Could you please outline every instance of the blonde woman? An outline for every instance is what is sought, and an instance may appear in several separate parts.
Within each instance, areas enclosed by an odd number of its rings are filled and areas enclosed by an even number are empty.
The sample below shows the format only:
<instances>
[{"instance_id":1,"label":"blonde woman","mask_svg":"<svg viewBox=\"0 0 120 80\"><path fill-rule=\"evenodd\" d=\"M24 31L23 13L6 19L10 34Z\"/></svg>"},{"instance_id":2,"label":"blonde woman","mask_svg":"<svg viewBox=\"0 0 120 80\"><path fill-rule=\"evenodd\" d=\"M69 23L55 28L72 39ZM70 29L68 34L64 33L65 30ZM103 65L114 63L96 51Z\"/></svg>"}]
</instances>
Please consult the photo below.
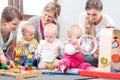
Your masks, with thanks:
<instances>
[{"instance_id":1,"label":"blonde woman","mask_svg":"<svg viewBox=\"0 0 120 80\"><path fill-rule=\"evenodd\" d=\"M101 0L87 0L85 8L85 12L80 14L79 21L79 25L82 29L84 35L85 34L91 35L97 38L98 42L98 48L94 54L89 56L85 56L85 61L90 63L95 66L97 66L98 62L99 46L99 40L100 32L102 28L108 25L116 27L115 26L115 22L107 15L103 14L102 9L103 11L103 5Z\"/></svg>"},{"instance_id":2,"label":"blonde woman","mask_svg":"<svg viewBox=\"0 0 120 80\"><path fill-rule=\"evenodd\" d=\"M45 5L44 10L43 8L42 16L37 16L31 17L28 21L33 24L33 25L35 28L36 33L35 34L35 38L37 39L38 43L41 39L44 40L44 30L45 26L49 23L53 23L57 25L59 28L59 25L57 21L58 16L60 15L61 7L57 2L49 2L49 3Z\"/></svg>"}]
</instances>

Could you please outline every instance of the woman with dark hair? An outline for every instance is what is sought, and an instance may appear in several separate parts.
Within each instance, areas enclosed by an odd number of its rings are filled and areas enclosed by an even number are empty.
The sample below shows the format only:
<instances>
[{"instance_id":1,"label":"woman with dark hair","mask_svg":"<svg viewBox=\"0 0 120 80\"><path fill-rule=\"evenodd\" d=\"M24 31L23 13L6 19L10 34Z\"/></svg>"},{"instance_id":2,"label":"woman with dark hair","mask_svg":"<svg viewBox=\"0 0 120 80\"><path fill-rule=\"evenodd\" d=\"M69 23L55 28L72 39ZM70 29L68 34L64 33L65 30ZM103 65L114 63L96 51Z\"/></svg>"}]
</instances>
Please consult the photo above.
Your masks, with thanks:
<instances>
[{"instance_id":1,"label":"woman with dark hair","mask_svg":"<svg viewBox=\"0 0 120 80\"><path fill-rule=\"evenodd\" d=\"M0 58L1 64L6 64L6 60L4 54L4 53L7 49L8 47L12 45L15 46L16 46L17 31L18 33L17 29L19 25L19 24L23 18L22 14L20 13L18 9L12 6L8 6L4 8L1 15L0 30Z\"/></svg>"},{"instance_id":2,"label":"woman with dark hair","mask_svg":"<svg viewBox=\"0 0 120 80\"><path fill-rule=\"evenodd\" d=\"M95 37L96 39L97 37L98 47L98 48L93 55L85 55L85 61L90 63L95 66L99 65L98 64L98 60L99 48L99 41L100 33L101 29L108 25L111 26L115 26L115 23L109 16L102 13L103 8L103 4L102 4L101 0L87 0L85 8L85 12L80 14L79 21L79 26L82 28L83 34L91 35ZM84 47L86 47L85 45Z\"/></svg>"}]
</instances>

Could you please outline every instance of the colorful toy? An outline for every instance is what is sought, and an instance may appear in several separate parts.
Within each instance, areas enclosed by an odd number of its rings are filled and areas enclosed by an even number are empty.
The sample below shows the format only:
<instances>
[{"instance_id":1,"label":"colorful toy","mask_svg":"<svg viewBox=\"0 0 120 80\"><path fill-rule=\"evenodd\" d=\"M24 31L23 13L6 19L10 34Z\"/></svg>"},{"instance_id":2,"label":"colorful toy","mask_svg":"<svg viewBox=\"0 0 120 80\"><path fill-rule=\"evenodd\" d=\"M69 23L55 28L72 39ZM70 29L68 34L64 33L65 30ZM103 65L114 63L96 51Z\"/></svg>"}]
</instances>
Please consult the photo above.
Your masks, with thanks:
<instances>
[{"instance_id":1,"label":"colorful toy","mask_svg":"<svg viewBox=\"0 0 120 80\"><path fill-rule=\"evenodd\" d=\"M99 58L98 71L82 71L80 70L78 71L80 76L89 76L96 77L109 78L120 79L120 74L116 72L119 72L120 70L120 45L119 47L120 39L120 30L109 26L109 27L104 28L101 30L100 37L100 45L99 54ZM113 44L115 45L113 48ZM114 72L111 71L115 70L114 71Z\"/></svg>"},{"instance_id":2,"label":"colorful toy","mask_svg":"<svg viewBox=\"0 0 120 80\"><path fill-rule=\"evenodd\" d=\"M120 33L120 30L115 28L104 28L101 30L100 39L100 49L99 53L100 51L99 58L99 71L106 72L110 72L110 70L111 68L116 70L120 70L120 66L119 68L120 62L120 46L119 48L120 37L118 37ZM113 43L115 45L113 48Z\"/></svg>"},{"instance_id":3,"label":"colorful toy","mask_svg":"<svg viewBox=\"0 0 120 80\"><path fill-rule=\"evenodd\" d=\"M1 67L1 69L3 69L7 70L8 68L9 67L5 64L2 64Z\"/></svg>"},{"instance_id":4,"label":"colorful toy","mask_svg":"<svg viewBox=\"0 0 120 80\"><path fill-rule=\"evenodd\" d=\"M113 54L112 57L112 62L116 63L120 62L120 55L118 54Z\"/></svg>"},{"instance_id":5,"label":"colorful toy","mask_svg":"<svg viewBox=\"0 0 120 80\"><path fill-rule=\"evenodd\" d=\"M119 47L119 43L117 39L119 37L115 37L112 39L114 39L112 43L112 48L118 48Z\"/></svg>"},{"instance_id":6,"label":"colorful toy","mask_svg":"<svg viewBox=\"0 0 120 80\"><path fill-rule=\"evenodd\" d=\"M14 60L14 56L13 58L14 55L12 50L11 52L11 48L16 48L12 45L8 47L5 54L8 60Z\"/></svg>"},{"instance_id":7,"label":"colorful toy","mask_svg":"<svg viewBox=\"0 0 120 80\"><path fill-rule=\"evenodd\" d=\"M78 42L79 42L81 50L82 53L86 55L90 55L94 53L96 51L97 47L97 42L96 38L90 35L85 35L81 37ZM87 47L84 47L85 46Z\"/></svg>"},{"instance_id":8,"label":"colorful toy","mask_svg":"<svg viewBox=\"0 0 120 80\"><path fill-rule=\"evenodd\" d=\"M27 66L27 70L28 71L24 70L24 67L20 65L21 61L22 61L21 58L24 54L24 50L27 48L23 48L19 46L14 47L14 49L12 53L12 58L10 55L9 57L10 48L13 46L10 46L7 51L6 53L7 57L7 63L2 65L1 67L2 69L0 71L0 75L4 75L15 76L17 80L22 80L23 78L36 77L37 75L37 77L42 75L42 72L40 70L36 70L34 69L33 71L32 62L32 55L28 55L27 57L28 59L27 63L28 61ZM28 50L27 52L29 52Z\"/></svg>"},{"instance_id":9,"label":"colorful toy","mask_svg":"<svg viewBox=\"0 0 120 80\"><path fill-rule=\"evenodd\" d=\"M33 63L32 59L32 55L28 55L27 58L27 65L25 66L25 70L31 71L32 69L32 61Z\"/></svg>"}]
</instances>

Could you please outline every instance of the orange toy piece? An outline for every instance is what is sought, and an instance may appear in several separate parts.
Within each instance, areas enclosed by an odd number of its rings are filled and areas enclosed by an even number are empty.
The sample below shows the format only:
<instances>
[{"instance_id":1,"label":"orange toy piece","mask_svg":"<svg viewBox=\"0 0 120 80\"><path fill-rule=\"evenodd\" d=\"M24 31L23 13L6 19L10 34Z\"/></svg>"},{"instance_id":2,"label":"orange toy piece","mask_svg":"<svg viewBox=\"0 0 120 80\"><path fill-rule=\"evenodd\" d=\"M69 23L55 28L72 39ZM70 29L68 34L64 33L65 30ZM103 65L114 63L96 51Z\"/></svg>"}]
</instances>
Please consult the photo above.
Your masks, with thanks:
<instances>
[{"instance_id":1,"label":"orange toy piece","mask_svg":"<svg viewBox=\"0 0 120 80\"><path fill-rule=\"evenodd\" d=\"M112 60L115 64L116 63L120 62L120 55L118 54L113 54L112 56Z\"/></svg>"}]
</instances>

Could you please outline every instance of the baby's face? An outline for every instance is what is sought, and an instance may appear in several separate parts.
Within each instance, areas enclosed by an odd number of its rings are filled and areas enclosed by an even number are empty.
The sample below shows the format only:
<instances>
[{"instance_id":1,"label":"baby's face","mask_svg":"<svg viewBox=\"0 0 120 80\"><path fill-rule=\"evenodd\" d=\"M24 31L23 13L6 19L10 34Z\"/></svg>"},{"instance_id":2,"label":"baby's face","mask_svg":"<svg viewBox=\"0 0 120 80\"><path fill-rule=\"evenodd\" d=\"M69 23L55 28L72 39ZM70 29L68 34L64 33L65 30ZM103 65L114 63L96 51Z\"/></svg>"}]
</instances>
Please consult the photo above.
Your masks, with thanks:
<instances>
[{"instance_id":1,"label":"baby's face","mask_svg":"<svg viewBox=\"0 0 120 80\"><path fill-rule=\"evenodd\" d=\"M80 37L81 36L72 36L71 39L74 43L75 45L77 43Z\"/></svg>"},{"instance_id":2,"label":"baby's face","mask_svg":"<svg viewBox=\"0 0 120 80\"><path fill-rule=\"evenodd\" d=\"M56 35L51 33L47 33L46 35L45 33L45 40L50 43L54 42L55 38L56 40Z\"/></svg>"},{"instance_id":3,"label":"baby's face","mask_svg":"<svg viewBox=\"0 0 120 80\"><path fill-rule=\"evenodd\" d=\"M28 41L30 41L34 39L35 32L36 31L32 29L27 31L24 33L24 39Z\"/></svg>"},{"instance_id":4,"label":"baby's face","mask_svg":"<svg viewBox=\"0 0 120 80\"><path fill-rule=\"evenodd\" d=\"M72 34L71 39L74 43L77 43L79 39L81 36L81 32L74 32L76 33Z\"/></svg>"}]
</instances>

